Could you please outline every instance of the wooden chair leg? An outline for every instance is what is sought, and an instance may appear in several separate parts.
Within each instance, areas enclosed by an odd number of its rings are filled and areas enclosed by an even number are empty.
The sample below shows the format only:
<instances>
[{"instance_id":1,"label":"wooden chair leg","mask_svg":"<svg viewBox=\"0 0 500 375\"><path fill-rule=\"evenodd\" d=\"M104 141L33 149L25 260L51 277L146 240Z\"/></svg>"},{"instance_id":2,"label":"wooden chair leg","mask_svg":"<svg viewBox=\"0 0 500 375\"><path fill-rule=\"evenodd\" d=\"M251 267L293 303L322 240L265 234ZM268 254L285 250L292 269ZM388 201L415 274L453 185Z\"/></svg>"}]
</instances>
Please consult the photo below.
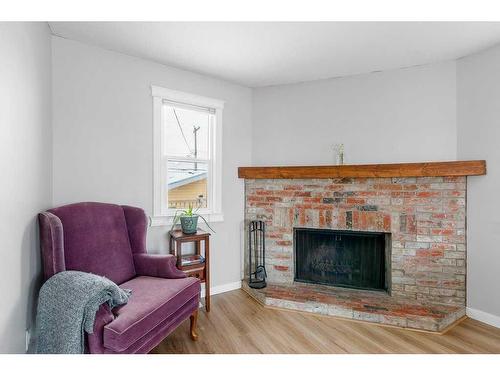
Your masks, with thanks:
<instances>
[{"instance_id":1,"label":"wooden chair leg","mask_svg":"<svg viewBox=\"0 0 500 375\"><path fill-rule=\"evenodd\" d=\"M190 317L190 334L191 338L193 341L197 341L198 339L198 335L196 331L197 325L198 314L198 310L196 310Z\"/></svg>"}]
</instances>

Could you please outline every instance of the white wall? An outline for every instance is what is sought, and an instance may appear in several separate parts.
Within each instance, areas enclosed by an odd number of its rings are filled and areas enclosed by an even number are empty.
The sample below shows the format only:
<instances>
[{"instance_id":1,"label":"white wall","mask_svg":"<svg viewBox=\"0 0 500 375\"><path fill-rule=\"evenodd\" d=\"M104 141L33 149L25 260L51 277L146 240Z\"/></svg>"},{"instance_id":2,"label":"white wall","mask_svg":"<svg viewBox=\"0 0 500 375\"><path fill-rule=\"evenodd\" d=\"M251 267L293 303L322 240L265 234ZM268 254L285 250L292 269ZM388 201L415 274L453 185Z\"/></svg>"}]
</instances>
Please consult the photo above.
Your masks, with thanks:
<instances>
[{"instance_id":1,"label":"white wall","mask_svg":"<svg viewBox=\"0 0 500 375\"><path fill-rule=\"evenodd\" d=\"M237 178L237 167L251 163L251 90L246 88L207 77L57 37L53 37L53 72L54 162L53 197L55 206L80 201L98 201L132 205L144 208L148 214L152 214L153 196L153 134L152 99L150 85L155 85L219 99L226 101L223 117L223 210L225 222L213 224L216 232L211 239L212 287L240 281L240 228L243 218L244 195L243 182ZM153 252L165 252L168 227L150 228L148 235L148 249Z\"/></svg>"},{"instance_id":2,"label":"white wall","mask_svg":"<svg viewBox=\"0 0 500 375\"><path fill-rule=\"evenodd\" d=\"M332 164L334 160L333 143L345 143L346 163L363 163L446 160L456 159L456 108L455 61L349 77L254 89L252 156L254 165Z\"/></svg>"},{"instance_id":3,"label":"white wall","mask_svg":"<svg viewBox=\"0 0 500 375\"><path fill-rule=\"evenodd\" d=\"M467 257L467 296L468 314L500 327L500 295L498 290L500 282L500 171L500 46L457 61L458 159L485 159L487 163L487 176L468 178L467 215L467 230L468 252Z\"/></svg>"},{"instance_id":4,"label":"white wall","mask_svg":"<svg viewBox=\"0 0 500 375\"><path fill-rule=\"evenodd\" d=\"M0 283L2 290L1 294L0 325L0 353L21 353L25 351L25 329L32 326L36 296L40 284L41 266L36 215L51 206L51 73L50 60L51 54L49 29L46 23L0 23L0 169L1 173L0 194L2 201L0 212L0 236L2 243L0 250Z\"/></svg>"}]
</instances>

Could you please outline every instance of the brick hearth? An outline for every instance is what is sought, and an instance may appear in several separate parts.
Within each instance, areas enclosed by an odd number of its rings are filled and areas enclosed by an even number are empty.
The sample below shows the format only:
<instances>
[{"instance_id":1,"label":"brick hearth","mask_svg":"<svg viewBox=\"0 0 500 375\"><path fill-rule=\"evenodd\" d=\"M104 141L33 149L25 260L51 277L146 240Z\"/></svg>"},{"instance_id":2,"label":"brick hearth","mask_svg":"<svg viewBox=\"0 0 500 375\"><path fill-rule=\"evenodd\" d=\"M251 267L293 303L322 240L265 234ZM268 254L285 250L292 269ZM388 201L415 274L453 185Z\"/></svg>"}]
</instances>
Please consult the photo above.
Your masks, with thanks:
<instances>
[{"instance_id":1,"label":"brick hearth","mask_svg":"<svg viewBox=\"0 0 500 375\"><path fill-rule=\"evenodd\" d=\"M294 283L290 285L282 284L271 284L263 289L252 289L244 281L243 289L262 304L266 306L281 308L351 319L400 327L437 332L441 332L465 315L465 307L449 305L424 303L404 298L392 297L385 293L381 292L365 291L299 283Z\"/></svg>"},{"instance_id":2,"label":"brick hearth","mask_svg":"<svg viewBox=\"0 0 500 375\"><path fill-rule=\"evenodd\" d=\"M465 236L466 198L466 177L418 177L414 178L348 178L324 179L245 179L246 197L245 220L259 219L266 221L266 265L269 281L272 285L262 292L265 296L264 301L276 301L276 291L297 289L294 283L293 248L293 227L326 228L344 230L385 232L391 234L391 262L389 275L390 283L389 295L382 296L376 292L358 292L381 300L377 305L371 297L369 305L385 307L399 304L398 300L411 301L417 306L431 306L419 316L432 319L431 330L441 330L448 320L445 315L437 317L430 313L439 305L446 311L447 305L457 307L452 311L454 319L463 315L465 304L466 244ZM309 284L305 290L303 285L298 289L306 293L301 299L314 301L314 289L324 293L324 287ZM377 315L390 316L386 313Z\"/></svg>"}]
</instances>

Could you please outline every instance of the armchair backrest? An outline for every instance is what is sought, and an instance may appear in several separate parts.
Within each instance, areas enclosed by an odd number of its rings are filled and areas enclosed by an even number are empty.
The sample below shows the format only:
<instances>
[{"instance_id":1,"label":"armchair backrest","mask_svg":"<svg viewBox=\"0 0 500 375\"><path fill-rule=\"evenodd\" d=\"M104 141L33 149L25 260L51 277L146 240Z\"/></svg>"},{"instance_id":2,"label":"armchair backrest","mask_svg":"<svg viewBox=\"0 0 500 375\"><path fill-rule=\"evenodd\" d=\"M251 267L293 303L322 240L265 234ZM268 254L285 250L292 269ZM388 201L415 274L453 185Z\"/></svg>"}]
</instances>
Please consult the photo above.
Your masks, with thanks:
<instances>
[{"instance_id":1,"label":"armchair backrest","mask_svg":"<svg viewBox=\"0 0 500 375\"><path fill-rule=\"evenodd\" d=\"M133 260L133 252L146 252L145 243L147 220L143 210L138 208L104 203L87 202L72 204L48 210L39 215L40 232L44 273L46 279L58 272L66 270L76 270L104 276L119 284L132 278L136 275Z\"/></svg>"}]
</instances>

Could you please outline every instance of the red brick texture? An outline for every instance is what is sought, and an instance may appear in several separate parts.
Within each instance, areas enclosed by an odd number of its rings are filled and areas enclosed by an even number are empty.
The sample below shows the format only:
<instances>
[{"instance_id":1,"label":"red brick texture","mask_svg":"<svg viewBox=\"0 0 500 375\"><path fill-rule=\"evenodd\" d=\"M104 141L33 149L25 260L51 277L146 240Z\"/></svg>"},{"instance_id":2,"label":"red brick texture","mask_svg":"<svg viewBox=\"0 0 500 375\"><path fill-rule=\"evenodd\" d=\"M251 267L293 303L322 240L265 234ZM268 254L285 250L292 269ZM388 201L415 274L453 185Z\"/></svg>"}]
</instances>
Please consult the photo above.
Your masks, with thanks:
<instances>
[{"instance_id":1,"label":"red brick texture","mask_svg":"<svg viewBox=\"0 0 500 375\"><path fill-rule=\"evenodd\" d=\"M417 178L371 178L284 180L245 180L246 204L245 210L246 220L261 219L267 223L266 245L267 267L269 282L293 283L293 227L326 228L359 231L391 232L391 296L415 299L419 301L449 304L460 306L465 306L466 249L465 227L466 207L466 177L421 177Z\"/></svg>"}]
</instances>

